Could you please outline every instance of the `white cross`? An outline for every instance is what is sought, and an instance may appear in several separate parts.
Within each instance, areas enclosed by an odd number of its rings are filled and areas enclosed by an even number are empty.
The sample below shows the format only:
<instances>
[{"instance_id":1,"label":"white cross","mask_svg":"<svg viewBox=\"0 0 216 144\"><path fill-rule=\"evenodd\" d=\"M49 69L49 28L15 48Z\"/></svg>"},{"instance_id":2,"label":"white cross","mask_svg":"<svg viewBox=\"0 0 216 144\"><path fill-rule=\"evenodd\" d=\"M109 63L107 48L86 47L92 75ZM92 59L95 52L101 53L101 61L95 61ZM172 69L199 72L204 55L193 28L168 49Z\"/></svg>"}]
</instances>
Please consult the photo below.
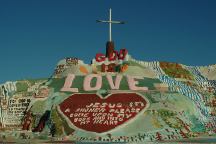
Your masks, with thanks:
<instances>
[{"instance_id":1,"label":"white cross","mask_svg":"<svg viewBox=\"0 0 216 144\"><path fill-rule=\"evenodd\" d=\"M108 23L109 23L109 40L111 43L112 39L112 34L111 36L112 33L112 29L111 31L112 27L112 24L123 24L126 22L120 21L112 21L112 16L111 11L112 11L110 7L109 12L109 20L108 21L104 20L97 20L97 22Z\"/></svg>"}]
</instances>

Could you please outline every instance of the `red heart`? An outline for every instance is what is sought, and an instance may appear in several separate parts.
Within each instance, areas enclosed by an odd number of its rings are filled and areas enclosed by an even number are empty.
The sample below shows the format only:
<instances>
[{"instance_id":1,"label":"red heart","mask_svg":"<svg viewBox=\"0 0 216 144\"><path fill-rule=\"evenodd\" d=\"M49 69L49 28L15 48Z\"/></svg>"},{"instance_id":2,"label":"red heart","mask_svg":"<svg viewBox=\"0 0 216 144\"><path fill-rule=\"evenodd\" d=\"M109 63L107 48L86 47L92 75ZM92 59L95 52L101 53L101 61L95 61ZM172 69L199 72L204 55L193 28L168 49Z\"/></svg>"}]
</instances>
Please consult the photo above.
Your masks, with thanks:
<instances>
[{"instance_id":1,"label":"red heart","mask_svg":"<svg viewBox=\"0 0 216 144\"><path fill-rule=\"evenodd\" d=\"M95 94L75 94L71 96L65 100L59 105L59 109L64 116L75 126L80 129L82 129L88 131L100 133L106 132L115 128L125 123L129 120L133 118L143 110L147 107L147 101L141 96L135 93L118 93L110 95L106 98L102 98L99 96Z\"/></svg>"}]
</instances>

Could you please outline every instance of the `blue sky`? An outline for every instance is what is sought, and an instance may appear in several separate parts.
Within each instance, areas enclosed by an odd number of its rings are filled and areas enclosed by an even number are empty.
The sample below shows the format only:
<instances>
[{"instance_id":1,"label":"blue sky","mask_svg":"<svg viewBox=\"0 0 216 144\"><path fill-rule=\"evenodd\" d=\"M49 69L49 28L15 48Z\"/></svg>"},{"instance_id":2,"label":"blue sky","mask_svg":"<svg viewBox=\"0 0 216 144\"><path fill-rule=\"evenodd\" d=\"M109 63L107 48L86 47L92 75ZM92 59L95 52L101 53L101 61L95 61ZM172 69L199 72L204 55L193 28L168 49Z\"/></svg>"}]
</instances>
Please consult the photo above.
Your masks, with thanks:
<instances>
[{"instance_id":1,"label":"blue sky","mask_svg":"<svg viewBox=\"0 0 216 144\"><path fill-rule=\"evenodd\" d=\"M0 83L10 80L14 80L49 77L52 73L57 62L61 59L67 57L77 57L84 60L88 64L98 51L105 53L105 44L108 39L108 25L96 23L96 19L108 19L108 9L112 7L113 17L114 20L123 20L128 23L124 25L113 25L113 38L116 49L127 48L130 54L135 58L140 60L149 61L157 60L162 61L177 62L189 65L207 65L216 63L216 0L117 0L24 0L0 0L0 51L1 49L0 63L1 67L0 72Z\"/></svg>"}]
</instances>

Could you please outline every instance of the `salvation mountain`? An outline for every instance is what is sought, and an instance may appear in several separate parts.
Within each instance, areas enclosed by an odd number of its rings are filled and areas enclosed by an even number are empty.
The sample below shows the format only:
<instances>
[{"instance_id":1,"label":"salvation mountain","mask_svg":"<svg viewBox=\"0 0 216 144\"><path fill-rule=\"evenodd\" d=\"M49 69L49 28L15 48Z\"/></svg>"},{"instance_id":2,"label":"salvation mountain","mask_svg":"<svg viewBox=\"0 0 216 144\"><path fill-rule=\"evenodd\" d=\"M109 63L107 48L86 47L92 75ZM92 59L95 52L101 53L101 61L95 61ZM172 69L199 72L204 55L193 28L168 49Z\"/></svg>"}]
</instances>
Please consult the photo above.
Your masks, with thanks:
<instances>
[{"instance_id":1,"label":"salvation mountain","mask_svg":"<svg viewBox=\"0 0 216 144\"><path fill-rule=\"evenodd\" d=\"M189 66L177 63L152 61L154 62L139 61L131 57L128 53L126 49L122 49L118 52L108 50L107 55L97 54L90 64L86 64L80 59L73 57L60 60L57 65L51 77L46 79L34 79L13 81L9 81L0 85L0 141L11 142L21 142L30 141L38 143L45 142L61 141L74 143L78 142L103 143L135 143L158 142L177 142L199 140L204 139L208 142L216 137L216 65L212 65L203 67Z\"/></svg>"}]
</instances>

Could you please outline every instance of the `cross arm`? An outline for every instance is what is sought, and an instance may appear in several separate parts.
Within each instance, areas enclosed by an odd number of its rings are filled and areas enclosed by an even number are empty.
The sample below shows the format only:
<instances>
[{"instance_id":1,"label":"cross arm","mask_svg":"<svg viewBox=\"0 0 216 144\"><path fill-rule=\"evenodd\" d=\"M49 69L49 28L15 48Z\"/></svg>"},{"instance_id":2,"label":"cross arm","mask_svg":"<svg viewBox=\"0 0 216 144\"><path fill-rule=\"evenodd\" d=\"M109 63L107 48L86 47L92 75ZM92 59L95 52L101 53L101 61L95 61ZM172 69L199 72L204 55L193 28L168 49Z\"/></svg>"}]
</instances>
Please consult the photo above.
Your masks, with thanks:
<instances>
[{"instance_id":1,"label":"cross arm","mask_svg":"<svg viewBox=\"0 0 216 144\"><path fill-rule=\"evenodd\" d=\"M96 20L96 22L109 23L109 21L101 20Z\"/></svg>"},{"instance_id":2,"label":"cross arm","mask_svg":"<svg viewBox=\"0 0 216 144\"><path fill-rule=\"evenodd\" d=\"M100 20L96 20L96 22L108 23L117 24L125 24L125 22L123 21L110 21Z\"/></svg>"},{"instance_id":3,"label":"cross arm","mask_svg":"<svg viewBox=\"0 0 216 144\"><path fill-rule=\"evenodd\" d=\"M111 21L111 23L116 24L125 24L125 22L123 21Z\"/></svg>"}]
</instances>

